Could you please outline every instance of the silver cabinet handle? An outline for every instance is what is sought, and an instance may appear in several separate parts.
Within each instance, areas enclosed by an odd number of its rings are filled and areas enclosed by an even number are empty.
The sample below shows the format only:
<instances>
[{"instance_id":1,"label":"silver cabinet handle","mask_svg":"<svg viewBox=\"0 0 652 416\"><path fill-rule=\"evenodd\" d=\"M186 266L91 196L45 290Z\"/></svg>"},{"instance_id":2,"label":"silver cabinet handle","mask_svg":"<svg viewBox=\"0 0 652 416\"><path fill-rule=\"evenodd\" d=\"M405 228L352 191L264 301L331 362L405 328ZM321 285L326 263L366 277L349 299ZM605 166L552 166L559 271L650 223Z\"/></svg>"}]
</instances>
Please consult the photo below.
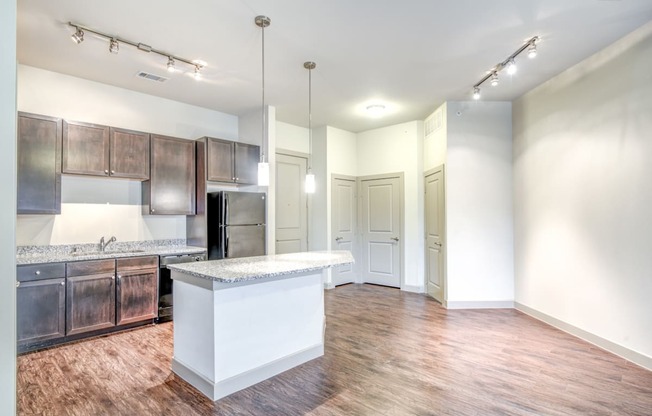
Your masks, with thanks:
<instances>
[{"instance_id":1,"label":"silver cabinet handle","mask_svg":"<svg viewBox=\"0 0 652 416\"><path fill-rule=\"evenodd\" d=\"M115 275L112 275L111 278L113 280L115 280Z\"/></svg>"},{"instance_id":2,"label":"silver cabinet handle","mask_svg":"<svg viewBox=\"0 0 652 416\"><path fill-rule=\"evenodd\" d=\"M117 275L117 279L120 280L121 279L121 275Z\"/></svg>"},{"instance_id":3,"label":"silver cabinet handle","mask_svg":"<svg viewBox=\"0 0 652 416\"><path fill-rule=\"evenodd\" d=\"M19 288L20 287L20 283L18 280L16 283L16 288Z\"/></svg>"},{"instance_id":4,"label":"silver cabinet handle","mask_svg":"<svg viewBox=\"0 0 652 416\"><path fill-rule=\"evenodd\" d=\"M391 237L390 239L396 242L400 241L399 240L399 238L397 237Z\"/></svg>"},{"instance_id":5,"label":"silver cabinet handle","mask_svg":"<svg viewBox=\"0 0 652 416\"><path fill-rule=\"evenodd\" d=\"M35 273L35 275L40 275L41 274L40 270L36 270Z\"/></svg>"},{"instance_id":6,"label":"silver cabinet handle","mask_svg":"<svg viewBox=\"0 0 652 416\"><path fill-rule=\"evenodd\" d=\"M342 237L339 237L335 238L335 241L340 241L344 238Z\"/></svg>"},{"instance_id":7,"label":"silver cabinet handle","mask_svg":"<svg viewBox=\"0 0 652 416\"><path fill-rule=\"evenodd\" d=\"M60 285L65 286L65 281L62 281L60 284Z\"/></svg>"},{"instance_id":8,"label":"silver cabinet handle","mask_svg":"<svg viewBox=\"0 0 652 416\"><path fill-rule=\"evenodd\" d=\"M116 173L115 172L114 170L111 170L111 173L112 175Z\"/></svg>"},{"instance_id":9,"label":"silver cabinet handle","mask_svg":"<svg viewBox=\"0 0 652 416\"><path fill-rule=\"evenodd\" d=\"M106 172L104 173L108 175L109 173L109 171L108 170L103 171Z\"/></svg>"}]
</instances>

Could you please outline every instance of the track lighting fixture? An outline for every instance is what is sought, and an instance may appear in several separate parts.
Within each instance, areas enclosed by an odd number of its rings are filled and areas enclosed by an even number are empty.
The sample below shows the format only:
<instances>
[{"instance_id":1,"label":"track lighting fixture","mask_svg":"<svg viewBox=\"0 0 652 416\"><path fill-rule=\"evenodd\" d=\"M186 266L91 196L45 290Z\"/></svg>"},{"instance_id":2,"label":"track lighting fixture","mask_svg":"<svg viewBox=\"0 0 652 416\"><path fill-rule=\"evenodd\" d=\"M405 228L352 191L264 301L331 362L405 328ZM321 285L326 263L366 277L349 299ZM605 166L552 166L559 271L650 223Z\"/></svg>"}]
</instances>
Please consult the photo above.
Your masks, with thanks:
<instances>
[{"instance_id":1,"label":"track lighting fixture","mask_svg":"<svg viewBox=\"0 0 652 416\"><path fill-rule=\"evenodd\" d=\"M110 41L109 51L114 54L118 54L119 50L119 44L116 39L112 38Z\"/></svg>"},{"instance_id":2,"label":"track lighting fixture","mask_svg":"<svg viewBox=\"0 0 652 416\"><path fill-rule=\"evenodd\" d=\"M491 86L497 86L499 83L498 73L497 72L493 72L493 74L491 77L491 83L490 81Z\"/></svg>"},{"instance_id":3,"label":"track lighting fixture","mask_svg":"<svg viewBox=\"0 0 652 416\"><path fill-rule=\"evenodd\" d=\"M75 26L76 30L71 36L72 40L77 44L80 44L84 39L84 32L80 28Z\"/></svg>"},{"instance_id":4,"label":"track lighting fixture","mask_svg":"<svg viewBox=\"0 0 652 416\"><path fill-rule=\"evenodd\" d=\"M72 40L79 45L84 39L84 32L89 32L94 34L109 41L109 51L114 54L118 53L120 47L120 43L129 45L147 53L153 53L168 58L167 65L167 70L174 73L176 69L175 62L181 62L191 66L194 70L194 79L201 80L201 69L207 65L204 62L192 61L154 48L146 44L129 40L101 32L85 26L70 22L67 24L76 30L71 36Z\"/></svg>"},{"instance_id":5,"label":"track lighting fixture","mask_svg":"<svg viewBox=\"0 0 652 416\"><path fill-rule=\"evenodd\" d=\"M504 69L506 69L508 74L513 75L516 73L517 69L515 59L522 53L527 50L527 55L530 59L536 57L537 53L536 44L540 39L538 36L534 36L524 43L523 45L507 58L503 61L499 63L493 68L473 86L473 99L478 100L480 99L480 86L485 82L489 80L491 86L497 86L499 82L498 77L498 73Z\"/></svg>"}]
</instances>

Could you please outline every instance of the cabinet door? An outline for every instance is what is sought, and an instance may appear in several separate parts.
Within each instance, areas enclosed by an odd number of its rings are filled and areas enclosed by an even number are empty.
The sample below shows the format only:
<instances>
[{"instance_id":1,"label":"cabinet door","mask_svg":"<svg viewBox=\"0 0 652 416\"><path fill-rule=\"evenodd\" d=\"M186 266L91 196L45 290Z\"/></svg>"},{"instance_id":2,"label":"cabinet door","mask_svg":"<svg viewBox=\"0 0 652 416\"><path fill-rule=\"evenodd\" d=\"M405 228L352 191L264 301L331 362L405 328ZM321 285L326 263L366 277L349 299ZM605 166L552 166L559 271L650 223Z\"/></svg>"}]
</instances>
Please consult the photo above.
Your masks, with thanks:
<instances>
[{"instance_id":1,"label":"cabinet door","mask_svg":"<svg viewBox=\"0 0 652 416\"><path fill-rule=\"evenodd\" d=\"M140 132L132 131L116 128L110 128L110 176L115 177L141 179L145 180L149 178L150 148L150 141L149 134Z\"/></svg>"},{"instance_id":2,"label":"cabinet door","mask_svg":"<svg viewBox=\"0 0 652 416\"><path fill-rule=\"evenodd\" d=\"M60 214L61 210L61 146L62 124L61 119L24 113L18 113L17 136L17 214Z\"/></svg>"},{"instance_id":3,"label":"cabinet door","mask_svg":"<svg viewBox=\"0 0 652 416\"><path fill-rule=\"evenodd\" d=\"M67 263L66 302L67 317L66 324L66 335L72 335L115 326L115 260L100 260L71 263Z\"/></svg>"},{"instance_id":4,"label":"cabinet door","mask_svg":"<svg viewBox=\"0 0 652 416\"><path fill-rule=\"evenodd\" d=\"M102 176L109 176L109 149L110 145L109 136L109 127L86 123L67 121L63 121L63 157L62 172L70 174L80 174Z\"/></svg>"},{"instance_id":5,"label":"cabinet door","mask_svg":"<svg viewBox=\"0 0 652 416\"><path fill-rule=\"evenodd\" d=\"M194 215L195 211L195 145L194 141L155 135L151 135L151 152L150 181L145 183L143 189L144 194L143 203L149 205L149 214L163 214Z\"/></svg>"},{"instance_id":6,"label":"cabinet door","mask_svg":"<svg viewBox=\"0 0 652 416\"><path fill-rule=\"evenodd\" d=\"M58 278L23 282L19 282L16 293L17 309L17 336L18 346L63 337L65 333L65 277Z\"/></svg>"},{"instance_id":7,"label":"cabinet door","mask_svg":"<svg viewBox=\"0 0 652 416\"><path fill-rule=\"evenodd\" d=\"M233 155L233 142L211 138L207 138L207 155L206 172L207 176L206 180L210 181L225 182L235 182Z\"/></svg>"},{"instance_id":8,"label":"cabinet door","mask_svg":"<svg viewBox=\"0 0 652 416\"><path fill-rule=\"evenodd\" d=\"M117 312L116 317L117 321L117 325L121 325L136 322L153 319L157 316L157 286L158 276L156 267L149 269L145 269L125 271L117 270Z\"/></svg>"},{"instance_id":9,"label":"cabinet door","mask_svg":"<svg viewBox=\"0 0 652 416\"><path fill-rule=\"evenodd\" d=\"M236 142L234 151L235 159L235 182L241 184L257 184L257 166L260 159L260 147L254 145Z\"/></svg>"}]
</instances>

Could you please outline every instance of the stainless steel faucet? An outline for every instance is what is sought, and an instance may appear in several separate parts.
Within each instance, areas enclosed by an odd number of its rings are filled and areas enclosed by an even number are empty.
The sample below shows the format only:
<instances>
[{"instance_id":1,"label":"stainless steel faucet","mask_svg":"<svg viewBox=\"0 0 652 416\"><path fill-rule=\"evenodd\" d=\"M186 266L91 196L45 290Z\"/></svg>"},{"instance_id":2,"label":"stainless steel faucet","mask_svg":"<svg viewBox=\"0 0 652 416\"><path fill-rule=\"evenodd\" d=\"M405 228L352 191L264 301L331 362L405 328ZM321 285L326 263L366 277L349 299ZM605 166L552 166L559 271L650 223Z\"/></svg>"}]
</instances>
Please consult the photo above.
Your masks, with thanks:
<instances>
[{"instance_id":1,"label":"stainless steel faucet","mask_svg":"<svg viewBox=\"0 0 652 416\"><path fill-rule=\"evenodd\" d=\"M100 240L100 251L103 252L104 252L107 246L111 243L117 241L115 236L112 236L105 244L104 237L103 235Z\"/></svg>"}]
</instances>

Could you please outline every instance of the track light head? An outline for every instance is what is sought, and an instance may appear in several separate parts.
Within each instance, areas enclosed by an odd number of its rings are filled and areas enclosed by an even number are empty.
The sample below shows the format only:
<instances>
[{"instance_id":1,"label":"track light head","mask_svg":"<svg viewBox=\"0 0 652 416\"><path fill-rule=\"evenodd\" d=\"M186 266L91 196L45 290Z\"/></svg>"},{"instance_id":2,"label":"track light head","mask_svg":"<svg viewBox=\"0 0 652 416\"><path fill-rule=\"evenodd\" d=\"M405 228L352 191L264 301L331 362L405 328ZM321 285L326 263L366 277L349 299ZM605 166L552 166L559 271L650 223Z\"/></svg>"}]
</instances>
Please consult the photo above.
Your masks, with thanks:
<instances>
[{"instance_id":1,"label":"track light head","mask_svg":"<svg viewBox=\"0 0 652 416\"><path fill-rule=\"evenodd\" d=\"M517 68L515 63L515 59L513 58L512 58L508 61L507 66L507 72L509 75L513 75L517 72Z\"/></svg>"},{"instance_id":2,"label":"track light head","mask_svg":"<svg viewBox=\"0 0 652 416\"><path fill-rule=\"evenodd\" d=\"M200 70L200 66L198 64L196 67L195 65L195 70L193 76L196 81L200 81L202 77L201 74Z\"/></svg>"},{"instance_id":3,"label":"track light head","mask_svg":"<svg viewBox=\"0 0 652 416\"><path fill-rule=\"evenodd\" d=\"M111 39L110 40L110 44L109 49L110 53L114 54L118 54L119 50L119 45L118 41L114 38L113 38Z\"/></svg>"},{"instance_id":4,"label":"track light head","mask_svg":"<svg viewBox=\"0 0 652 416\"><path fill-rule=\"evenodd\" d=\"M479 100L481 98L480 89L479 87L474 87L473 90L473 99L475 100Z\"/></svg>"},{"instance_id":5,"label":"track light head","mask_svg":"<svg viewBox=\"0 0 652 416\"><path fill-rule=\"evenodd\" d=\"M71 36L72 41L76 43L76 44L80 44L84 39L84 32L78 27L76 27L76 31Z\"/></svg>"},{"instance_id":6,"label":"track light head","mask_svg":"<svg viewBox=\"0 0 652 416\"><path fill-rule=\"evenodd\" d=\"M167 67L167 71L171 73L175 72L175 60L171 57L168 58Z\"/></svg>"},{"instance_id":7,"label":"track light head","mask_svg":"<svg viewBox=\"0 0 652 416\"><path fill-rule=\"evenodd\" d=\"M527 53L528 58L533 59L537 56L537 50L536 43L534 42L532 42L528 48L528 55Z\"/></svg>"},{"instance_id":8,"label":"track light head","mask_svg":"<svg viewBox=\"0 0 652 416\"><path fill-rule=\"evenodd\" d=\"M498 73L494 71L491 77L491 81L490 82L491 86L497 86L499 83Z\"/></svg>"}]
</instances>

